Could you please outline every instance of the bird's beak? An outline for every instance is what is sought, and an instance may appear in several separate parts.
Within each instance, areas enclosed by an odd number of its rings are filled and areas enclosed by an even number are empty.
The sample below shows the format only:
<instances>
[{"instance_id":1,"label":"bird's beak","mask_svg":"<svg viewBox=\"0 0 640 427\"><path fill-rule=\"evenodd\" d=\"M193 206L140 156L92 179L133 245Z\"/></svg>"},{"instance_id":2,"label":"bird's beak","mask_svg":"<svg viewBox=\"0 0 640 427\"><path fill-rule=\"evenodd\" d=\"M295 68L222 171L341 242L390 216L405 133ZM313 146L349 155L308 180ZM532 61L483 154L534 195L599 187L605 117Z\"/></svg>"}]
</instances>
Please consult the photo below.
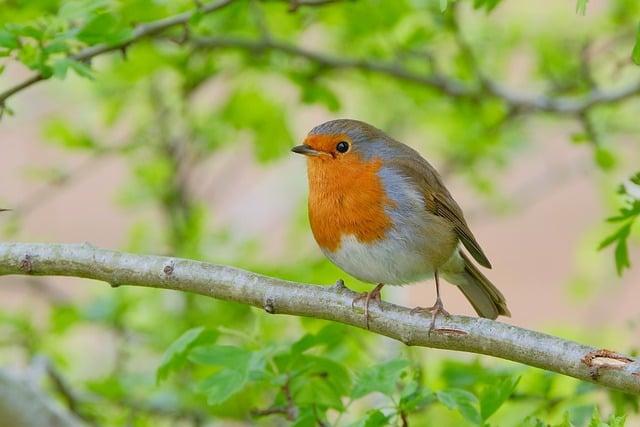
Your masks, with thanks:
<instances>
[{"instance_id":1,"label":"bird's beak","mask_svg":"<svg viewBox=\"0 0 640 427\"><path fill-rule=\"evenodd\" d=\"M316 150L309 146L310 145L302 144L304 145L299 145L292 148L291 151L295 153L300 154L307 156L320 157L324 157L331 156L331 154L324 152Z\"/></svg>"}]
</instances>

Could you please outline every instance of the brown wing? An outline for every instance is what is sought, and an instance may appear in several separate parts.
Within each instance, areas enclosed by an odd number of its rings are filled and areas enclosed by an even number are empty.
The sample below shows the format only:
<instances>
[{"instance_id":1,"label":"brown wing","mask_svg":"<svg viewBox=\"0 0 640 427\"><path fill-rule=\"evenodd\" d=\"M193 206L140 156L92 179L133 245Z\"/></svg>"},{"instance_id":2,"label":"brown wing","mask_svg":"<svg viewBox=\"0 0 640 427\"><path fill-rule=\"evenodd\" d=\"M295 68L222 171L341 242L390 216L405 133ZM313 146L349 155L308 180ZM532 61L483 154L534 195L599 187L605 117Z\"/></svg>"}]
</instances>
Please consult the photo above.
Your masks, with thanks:
<instances>
[{"instance_id":1,"label":"brown wing","mask_svg":"<svg viewBox=\"0 0 640 427\"><path fill-rule=\"evenodd\" d=\"M437 171L415 151L406 146L412 153L405 156L400 156L392 161L392 167L396 168L409 178L413 180L423 192L427 209L431 212L448 220L453 224L456 234L465 247L478 263L487 268L492 268L490 263L468 226L464 218L463 212L444 185Z\"/></svg>"}]
</instances>

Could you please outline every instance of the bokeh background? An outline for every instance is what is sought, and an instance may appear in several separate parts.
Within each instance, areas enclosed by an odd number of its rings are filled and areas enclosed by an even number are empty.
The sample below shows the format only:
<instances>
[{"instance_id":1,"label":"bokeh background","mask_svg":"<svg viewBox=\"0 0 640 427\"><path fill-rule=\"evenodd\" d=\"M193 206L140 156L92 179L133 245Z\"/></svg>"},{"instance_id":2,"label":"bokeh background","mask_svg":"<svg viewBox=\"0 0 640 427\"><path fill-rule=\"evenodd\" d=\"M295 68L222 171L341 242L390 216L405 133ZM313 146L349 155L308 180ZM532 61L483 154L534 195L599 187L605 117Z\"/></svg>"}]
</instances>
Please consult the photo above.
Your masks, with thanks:
<instances>
[{"instance_id":1,"label":"bokeh background","mask_svg":"<svg viewBox=\"0 0 640 427\"><path fill-rule=\"evenodd\" d=\"M597 90L614 90L637 81L639 68L630 61L640 9L632 0L590 1L583 15L573 2L541 1L459 2L417 1L384 2L371 0L292 5L287 2L240 1L190 22L188 34L178 27L118 52L97 58L78 75L71 70L7 99L13 113L0 121L0 205L14 210L1 216L2 240L37 242L88 242L97 246L143 253L168 254L233 265L296 281L329 284L342 277L350 288L370 289L329 264L314 243L306 217L307 184L304 160L288 152L314 125L337 117L364 119L418 150L440 170L494 266L487 274L505 294L512 314L509 323L566 337L594 346L635 353L640 341L639 282L637 232L630 237L631 269L618 276L611 247L599 252L598 245L616 227L604 221L623 203L617 186L638 170L638 93L621 102L601 104L578 114L516 110L484 87L486 77L518 94L578 98ZM27 369L35 357L45 356L87 400L79 399L79 417L99 425L211 424L236 425L295 423L281 416L251 417L248 412L278 396L278 387L232 395L226 405L208 405L199 392L179 386L203 378L193 367L157 387L152 380L164 349L188 328L202 326L253 337L255 346L284 345L325 326L326 322L270 317L240 306L155 290L111 289L99 283L63 278L3 277L0 282L0 365ZM493 369L521 376L522 397L509 402L491 420L497 425L522 425L525 415L558 424L568 413L575 425L585 425L597 405L604 415L626 413L633 426L638 400L608 393L578 382L492 360L427 349L412 349L345 327L343 349L327 348L353 372L391 358L408 358L424 369L428 387L484 387L479 372ZM10 2L1 7L0 22L47 28L45 42L72 28L86 29L72 36L62 55L99 42L118 42L118 29L192 9L193 2L120 1L59 1ZM427 76L444 76L475 90L477 97L458 97L361 66L342 68L266 47L238 48L235 42L272 40L338 59L363 58ZM35 66L24 52L13 51L3 62L0 88L10 87L60 60L55 52ZM435 297L433 281L384 290L384 299L403 305L430 305ZM473 425L467 416L430 403L412 415L415 425ZM445 285L443 298L450 313L475 314L457 289ZM355 422L379 402L348 407L340 426ZM100 13L114 18L110 25L86 28ZM528 384L549 377L547 394ZM447 375L454 371L475 379L467 384ZM329 408L326 417L333 424L341 410ZM45 379L44 387L56 400L61 397ZM231 333L222 342L244 343Z\"/></svg>"}]
</instances>

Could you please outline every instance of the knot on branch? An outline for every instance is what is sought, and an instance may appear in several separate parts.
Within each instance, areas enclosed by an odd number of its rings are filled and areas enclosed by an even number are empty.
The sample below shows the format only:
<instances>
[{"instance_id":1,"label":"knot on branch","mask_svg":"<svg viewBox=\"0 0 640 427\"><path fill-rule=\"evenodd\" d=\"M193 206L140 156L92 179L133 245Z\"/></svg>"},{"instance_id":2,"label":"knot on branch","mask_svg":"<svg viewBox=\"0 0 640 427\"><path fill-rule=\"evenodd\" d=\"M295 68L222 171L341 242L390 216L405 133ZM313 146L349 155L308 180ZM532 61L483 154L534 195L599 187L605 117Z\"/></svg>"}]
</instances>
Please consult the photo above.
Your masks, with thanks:
<instances>
[{"instance_id":1,"label":"knot on branch","mask_svg":"<svg viewBox=\"0 0 640 427\"><path fill-rule=\"evenodd\" d=\"M347 289L347 288L343 280L342 279L338 279L334 285L332 286L332 290L339 292L341 292Z\"/></svg>"},{"instance_id":2,"label":"knot on branch","mask_svg":"<svg viewBox=\"0 0 640 427\"><path fill-rule=\"evenodd\" d=\"M265 311L270 314L274 314L275 313L275 309L274 304L275 304L273 299L269 297L268 296L265 300L264 304L263 306Z\"/></svg>"},{"instance_id":3,"label":"knot on branch","mask_svg":"<svg viewBox=\"0 0 640 427\"><path fill-rule=\"evenodd\" d=\"M634 360L628 357L627 357L606 349L601 349L599 350L595 350L588 353L581 359L581 362L589 368L591 378L595 380L600 376L600 369L621 369Z\"/></svg>"},{"instance_id":4,"label":"knot on branch","mask_svg":"<svg viewBox=\"0 0 640 427\"><path fill-rule=\"evenodd\" d=\"M30 275L33 271L33 257L29 254L25 254L21 261L19 266L20 270Z\"/></svg>"},{"instance_id":5,"label":"knot on branch","mask_svg":"<svg viewBox=\"0 0 640 427\"><path fill-rule=\"evenodd\" d=\"M175 265L173 261L171 260L164 265L163 270L164 275L168 277L173 275L173 273L175 269Z\"/></svg>"}]
</instances>

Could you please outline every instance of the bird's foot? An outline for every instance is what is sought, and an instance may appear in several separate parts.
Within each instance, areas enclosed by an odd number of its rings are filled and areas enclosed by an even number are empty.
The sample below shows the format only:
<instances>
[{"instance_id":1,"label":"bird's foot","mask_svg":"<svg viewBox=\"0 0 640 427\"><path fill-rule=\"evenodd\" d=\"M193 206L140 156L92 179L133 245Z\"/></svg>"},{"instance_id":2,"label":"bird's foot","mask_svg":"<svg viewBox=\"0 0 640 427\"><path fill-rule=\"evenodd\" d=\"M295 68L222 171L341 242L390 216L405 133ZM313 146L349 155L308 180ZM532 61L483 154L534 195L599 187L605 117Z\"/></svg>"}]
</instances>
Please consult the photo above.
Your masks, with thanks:
<instances>
[{"instance_id":1,"label":"bird's foot","mask_svg":"<svg viewBox=\"0 0 640 427\"><path fill-rule=\"evenodd\" d=\"M356 303L364 300L364 313L366 321L366 328L369 329L369 323L370 319L369 308L370 303L372 300L376 302L381 311L382 310L381 299L381 290L384 285L379 283L372 291L368 292L364 292L352 300L352 308L354 308Z\"/></svg>"},{"instance_id":2,"label":"bird's foot","mask_svg":"<svg viewBox=\"0 0 640 427\"><path fill-rule=\"evenodd\" d=\"M450 317L450 313L445 310L441 299L438 297L434 305L430 307L419 307L413 308L410 312L411 314L422 313L427 312L431 314L431 323L428 330L428 334L429 336L435 325L435 321L438 314L440 314L446 317Z\"/></svg>"}]
</instances>

